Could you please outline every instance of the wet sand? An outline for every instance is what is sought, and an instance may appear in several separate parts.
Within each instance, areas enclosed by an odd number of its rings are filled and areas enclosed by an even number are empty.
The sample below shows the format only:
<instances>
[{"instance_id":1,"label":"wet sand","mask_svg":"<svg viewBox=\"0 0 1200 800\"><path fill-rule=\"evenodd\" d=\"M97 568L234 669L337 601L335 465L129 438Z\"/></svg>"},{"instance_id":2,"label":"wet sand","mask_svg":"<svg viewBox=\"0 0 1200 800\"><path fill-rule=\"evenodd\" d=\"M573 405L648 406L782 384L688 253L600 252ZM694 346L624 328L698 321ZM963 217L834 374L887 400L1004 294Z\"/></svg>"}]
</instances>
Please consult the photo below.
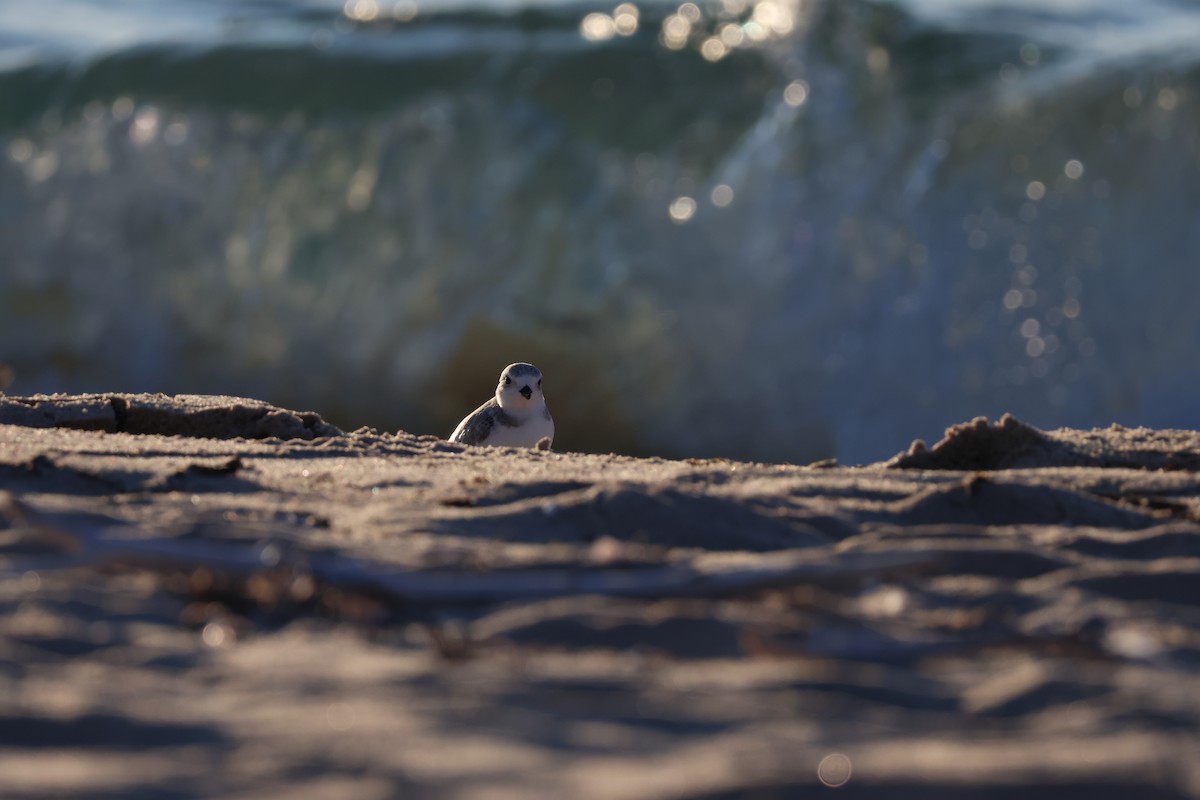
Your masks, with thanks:
<instances>
[{"instance_id":1,"label":"wet sand","mask_svg":"<svg viewBox=\"0 0 1200 800\"><path fill-rule=\"evenodd\" d=\"M317 417L236 398L98 395L0 399L0 772L3 797L443 798L784 798L828 793L847 798L1198 798L1200 787L1200 433L1151 430L1039 431L1010 418L958 425L940 442L864 468L670 460L464 447L429 437L334 429Z\"/></svg>"}]
</instances>

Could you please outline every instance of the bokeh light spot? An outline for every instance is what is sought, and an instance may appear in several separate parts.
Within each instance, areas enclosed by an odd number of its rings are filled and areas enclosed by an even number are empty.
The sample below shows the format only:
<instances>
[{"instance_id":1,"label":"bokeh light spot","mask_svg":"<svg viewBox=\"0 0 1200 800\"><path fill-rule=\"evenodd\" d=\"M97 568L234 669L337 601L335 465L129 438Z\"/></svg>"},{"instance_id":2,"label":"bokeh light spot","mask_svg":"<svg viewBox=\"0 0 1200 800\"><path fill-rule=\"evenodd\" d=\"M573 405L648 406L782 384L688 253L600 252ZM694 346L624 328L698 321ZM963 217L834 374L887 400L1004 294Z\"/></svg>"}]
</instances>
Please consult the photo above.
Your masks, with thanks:
<instances>
[{"instance_id":1,"label":"bokeh light spot","mask_svg":"<svg viewBox=\"0 0 1200 800\"><path fill-rule=\"evenodd\" d=\"M784 100L789 106L798 107L804 104L808 98L809 90L808 84L801 80L791 81L785 88L783 95Z\"/></svg>"},{"instance_id":2,"label":"bokeh light spot","mask_svg":"<svg viewBox=\"0 0 1200 800\"><path fill-rule=\"evenodd\" d=\"M114 100L111 108L111 112L114 120L121 121L128 119L133 113L135 107L133 99L127 96L122 96Z\"/></svg>"},{"instance_id":3,"label":"bokeh light spot","mask_svg":"<svg viewBox=\"0 0 1200 800\"><path fill-rule=\"evenodd\" d=\"M130 140L137 146L143 146L148 144L156 138L158 132L160 115L157 109L153 107L146 107L138 110L134 117L129 133Z\"/></svg>"},{"instance_id":4,"label":"bokeh light spot","mask_svg":"<svg viewBox=\"0 0 1200 800\"><path fill-rule=\"evenodd\" d=\"M12 141L9 145L8 150L8 154L11 160L16 163L21 164L27 163L33 155L34 151L34 147L31 141L27 139L21 138Z\"/></svg>"},{"instance_id":5,"label":"bokeh light spot","mask_svg":"<svg viewBox=\"0 0 1200 800\"><path fill-rule=\"evenodd\" d=\"M639 18L640 14L638 8L631 3L622 3L614 10L613 15L614 25L617 33L622 36L631 36L637 31L639 24Z\"/></svg>"},{"instance_id":6,"label":"bokeh light spot","mask_svg":"<svg viewBox=\"0 0 1200 800\"><path fill-rule=\"evenodd\" d=\"M36 592L41 588L42 582L41 578L38 572L30 570L24 572L21 577L21 589L28 593Z\"/></svg>"},{"instance_id":7,"label":"bokeh light spot","mask_svg":"<svg viewBox=\"0 0 1200 800\"><path fill-rule=\"evenodd\" d=\"M751 20L743 25L743 30L746 37L752 41L756 42L760 42L766 39L767 35L766 29L755 21Z\"/></svg>"},{"instance_id":8,"label":"bokeh light spot","mask_svg":"<svg viewBox=\"0 0 1200 800\"><path fill-rule=\"evenodd\" d=\"M852 765L849 757L839 752L825 756L819 763L817 773L819 780L825 785L831 787L839 787L844 785L850 780L852 773Z\"/></svg>"},{"instance_id":9,"label":"bokeh light spot","mask_svg":"<svg viewBox=\"0 0 1200 800\"><path fill-rule=\"evenodd\" d=\"M728 53L728 48L718 37L710 37L704 41L701 47L701 53L704 58L709 61L718 61Z\"/></svg>"},{"instance_id":10,"label":"bokeh light spot","mask_svg":"<svg viewBox=\"0 0 1200 800\"><path fill-rule=\"evenodd\" d=\"M1075 180L1081 177L1084 172L1084 166L1079 160L1074 159L1067 161L1064 167L1064 174L1070 179Z\"/></svg>"},{"instance_id":11,"label":"bokeh light spot","mask_svg":"<svg viewBox=\"0 0 1200 800\"><path fill-rule=\"evenodd\" d=\"M186 119L174 119L164 128L163 135L163 139L165 143L171 146L178 146L186 142L189 131L189 126Z\"/></svg>"},{"instance_id":12,"label":"bokeh light spot","mask_svg":"<svg viewBox=\"0 0 1200 800\"><path fill-rule=\"evenodd\" d=\"M887 50L881 47L873 47L868 50L866 61L868 68L872 73L878 76L888 72L890 68L890 55Z\"/></svg>"},{"instance_id":13,"label":"bokeh light spot","mask_svg":"<svg viewBox=\"0 0 1200 800\"><path fill-rule=\"evenodd\" d=\"M606 14L597 12L586 15L580 24L580 32L584 39L591 41L604 41L612 38L616 33L617 27L613 18Z\"/></svg>"},{"instance_id":14,"label":"bokeh light spot","mask_svg":"<svg viewBox=\"0 0 1200 800\"><path fill-rule=\"evenodd\" d=\"M691 30L691 23L684 17L676 14L668 16L663 22L662 33L662 41L668 48L678 50L686 46Z\"/></svg>"},{"instance_id":15,"label":"bokeh light spot","mask_svg":"<svg viewBox=\"0 0 1200 800\"><path fill-rule=\"evenodd\" d=\"M791 32L794 26L795 22L791 11L773 0L763 0L755 5L751 15L751 20L761 26L765 33L772 33L778 36L784 36Z\"/></svg>"},{"instance_id":16,"label":"bokeh light spot","mask_svg":"<svg viewBox=\"0 0 1200 800\"><path fill-rule=\"evenodd\" d=\"M201 635L202 640L207 647L217 648L233 642L233 633L231 629L221 621L210 621L203 627Z\"/></svg>"},{"instance_id":17,"label":"bokeh light spot","mask_svg":"<svg viewBox=\"0 0 1200 800\"><path fill-rule=\"evenodd\" d=\"M392 15L395 20L399 22L408 22L412 20L418 15L419 7L417 3L412 0L399 0L393 6L392 11Z\"/></svg>"},{"instance_id":18,"label":"bokeh light spot","mask_svg":"<svg viewBox=\"0 0 1200 800\"><path fill-rule=\"evenodd\" d=\"M102 103L98 101L90 101L84 107L82 112L84 119L91 123L97 123L102 121L107 114L107 107Z\"/></svg>"},{"instance_id":19,"label":"bokeh light spot","mask_svg":"<svg viewBox=\"0 0 1200 800\"><path fill-rule=\"evenodd\" d=\"M716 206L723 208L729 206L734 197L734 190L728 184L721 184L714 187L710 195L711 202Z\"/></svg>"},{"instance_id":20,"label":"bokeh light spot","mask_svg":"<svg viewBox=\"0 0 1200 800\"><path fill-rule=\"evenodd\" d=\"M50 179L58 171L59 163L58 155L52 151L46 151L29 160L26 172L28 179L33 183L41 183Z\"/></svg>"},{"instance_id":21,"label":"bokeh light spot","mask_svg":"<svg viewBox=\"0 0 1200 800\"><path fill-rule=\"evenodd\" d=\"M688 196L680 196L673 200L669 206L668 211L672 220L678 223L685 223L691 219L695 213L697 204L693 198Z\"/></svg>"},{"instance_id":22,"label":"bokeh light spot","mask_svg":"<svg viewBox=\"0 0 1200 800\"><path fill-rule=\"evenodd\" d=\"M344 14L347 18L359 22L369 22L377 18L379 14L379 7L376 0L347 0L344 6Z\"/></svg>"}]
</instances>

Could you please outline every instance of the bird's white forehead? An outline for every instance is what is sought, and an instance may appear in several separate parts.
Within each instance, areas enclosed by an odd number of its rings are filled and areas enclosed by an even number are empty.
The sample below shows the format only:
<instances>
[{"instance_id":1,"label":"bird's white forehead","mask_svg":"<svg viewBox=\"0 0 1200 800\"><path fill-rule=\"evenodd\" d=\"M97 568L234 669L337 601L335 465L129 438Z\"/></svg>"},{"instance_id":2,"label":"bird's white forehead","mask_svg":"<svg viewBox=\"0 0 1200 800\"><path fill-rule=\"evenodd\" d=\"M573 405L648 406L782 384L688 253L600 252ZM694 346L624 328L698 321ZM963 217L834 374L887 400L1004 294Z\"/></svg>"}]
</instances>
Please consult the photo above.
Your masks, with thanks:
<instances>
[{"instance_id":1,"label":"bird's white forehead","mask_svg":"<svg viewBox=\"0 0 1200 800\"><path fill-rule=\"evenodd\" d=\"M540 379L542 376L540 370L531 364L523 362L519 362L508 365L501 373L501 379L508 377L514 380L527 377L534 379Z\"/></svg>"}]
</instances>

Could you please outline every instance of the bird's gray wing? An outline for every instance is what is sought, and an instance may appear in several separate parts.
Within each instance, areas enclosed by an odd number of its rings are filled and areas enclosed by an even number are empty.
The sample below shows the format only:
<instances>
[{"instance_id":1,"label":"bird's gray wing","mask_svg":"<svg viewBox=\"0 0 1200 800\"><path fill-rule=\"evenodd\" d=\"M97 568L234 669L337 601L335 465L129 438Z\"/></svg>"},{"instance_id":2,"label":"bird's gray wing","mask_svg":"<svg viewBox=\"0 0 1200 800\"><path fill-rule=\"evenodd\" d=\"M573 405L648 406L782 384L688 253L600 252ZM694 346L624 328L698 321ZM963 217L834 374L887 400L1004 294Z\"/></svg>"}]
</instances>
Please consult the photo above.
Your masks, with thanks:
<instances>
[{"instance_id":1,"label":"bird's gray wing","mask_svg":"<svg viewBox=\"0 0 1200 800\"><path fill-rule=\"evenodd\" d=\"M477 409L461 423L451 439L453 441L466 444L477 445L483 443L487 438L495 424L495 412L500 410L494 397Z\"/></svg>"}]
</instances>

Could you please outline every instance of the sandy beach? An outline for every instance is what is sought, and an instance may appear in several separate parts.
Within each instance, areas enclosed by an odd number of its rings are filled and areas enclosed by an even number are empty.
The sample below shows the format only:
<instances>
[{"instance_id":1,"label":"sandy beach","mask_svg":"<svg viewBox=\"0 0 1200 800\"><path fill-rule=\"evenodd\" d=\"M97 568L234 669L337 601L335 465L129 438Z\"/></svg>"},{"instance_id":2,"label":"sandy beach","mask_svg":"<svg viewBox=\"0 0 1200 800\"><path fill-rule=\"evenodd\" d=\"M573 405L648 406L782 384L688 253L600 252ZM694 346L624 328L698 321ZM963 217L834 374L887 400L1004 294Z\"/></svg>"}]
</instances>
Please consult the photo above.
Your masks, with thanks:
<instances>
[{"instance_id":1,"label":"sandy beach","mask_svg":"<svg viewBox=\"0 0 1200 800\"><path fill-rule=\"evenodd\" d=\"M858 467L661 459L466 447L428 436L335 428L312 414L229 397L102 394L0 398L0 796L7 798L631 798L786 798L825 794L848 798L1200 798L1200 433L1124 428L1040 431L1009 417L965 423L884 463Z\"/></svg>"}]
</instances>

